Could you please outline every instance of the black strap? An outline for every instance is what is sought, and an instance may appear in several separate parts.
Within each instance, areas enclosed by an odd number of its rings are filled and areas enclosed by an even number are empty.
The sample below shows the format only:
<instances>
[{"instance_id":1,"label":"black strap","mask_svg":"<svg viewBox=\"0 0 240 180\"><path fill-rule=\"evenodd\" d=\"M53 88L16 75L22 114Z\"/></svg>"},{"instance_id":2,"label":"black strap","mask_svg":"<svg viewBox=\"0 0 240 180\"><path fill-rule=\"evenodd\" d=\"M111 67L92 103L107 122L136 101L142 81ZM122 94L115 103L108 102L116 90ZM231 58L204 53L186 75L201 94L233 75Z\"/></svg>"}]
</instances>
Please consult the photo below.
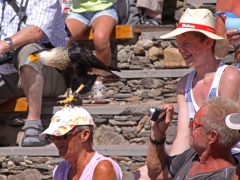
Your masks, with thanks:
<instances>
[{"instance_id":1,"label":"black strap","mask_svg":"<svg viewBox=\"0 0 240 180\"><path fill-rule=\"evenodd\" d=\"M21 1L21 3L20 7L18 7L15 1L16 0L6 0L8 3L13 9L19 17L19 22L17 31L21 30L20 29L21 22L24 22L25 23L27 19L26 13L27 3L28 5L28 0L24 1L24 0ZM25 2L25 4L22 3Z\"/></svg>"},{"instance_id":2,"label":"black strap","mask_svg":"<svg viewBox=\"0 0 240 180\"><path fill-rule=\"evenodd\" d=\"M165 143L166 137L160 141L153 140L151 137L151 134L150 136L150 142L155 145L161 145Z\"/></svg>"},{"instance_id":3,"label":"black strap","mask_svg":"<svg viewBox=\"0 0 240 180\"><path fill-rule=\"evenodd\" d=\"M66 23L65 24L65 30L67 33L67 35L69 38L73 36L72 35Z\"/></svg>"}]
</instances>

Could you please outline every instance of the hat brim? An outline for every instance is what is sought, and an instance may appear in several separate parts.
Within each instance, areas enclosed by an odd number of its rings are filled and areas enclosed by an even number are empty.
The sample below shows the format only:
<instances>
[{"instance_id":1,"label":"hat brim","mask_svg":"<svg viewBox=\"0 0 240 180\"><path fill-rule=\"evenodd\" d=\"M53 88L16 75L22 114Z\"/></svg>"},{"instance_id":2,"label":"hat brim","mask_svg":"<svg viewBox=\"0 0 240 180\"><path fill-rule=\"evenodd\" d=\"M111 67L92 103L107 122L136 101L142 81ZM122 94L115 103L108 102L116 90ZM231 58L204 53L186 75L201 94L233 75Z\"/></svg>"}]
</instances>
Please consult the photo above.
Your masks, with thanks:
<instances>
[{"instance_id":1,"label":"hat brim","mask_svg":"<svg viewBox=\"0 0 240 180\"><path fill-rule=\"evenodd\" d=\"M57 123L51 123L49 127L43 132L40 135L40 139L41 137L41 136L47 134L57 136L61 136L67 133L75 127L77 125L60 125Z\"/></svg>"},{"instance_id":2,"label":"hat brim","mask_svg":"<svg viewBox=\"0 0 240 180\"><path fill-rule=\"evenodd\" d=\"M170 37L174 37L178 35L182 34L186 32L194 31L203 33L204 34L210 38L217 40L224 40L222 39L227 40L222 37L217 35L210 32L208 32L204 30L195 29L189 28L178 28L164 35L160 36L161 39L165 39Z\"/></svg>"}]
</instances>

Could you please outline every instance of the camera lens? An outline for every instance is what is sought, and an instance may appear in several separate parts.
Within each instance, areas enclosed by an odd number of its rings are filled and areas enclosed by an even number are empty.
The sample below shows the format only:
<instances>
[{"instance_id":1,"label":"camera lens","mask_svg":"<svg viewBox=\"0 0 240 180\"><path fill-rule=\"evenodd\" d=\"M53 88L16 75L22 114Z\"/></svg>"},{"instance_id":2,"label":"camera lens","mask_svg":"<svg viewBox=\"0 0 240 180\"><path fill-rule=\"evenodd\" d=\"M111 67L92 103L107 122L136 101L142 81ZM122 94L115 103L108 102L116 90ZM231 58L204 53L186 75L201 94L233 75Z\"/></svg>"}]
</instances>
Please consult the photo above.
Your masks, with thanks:
<instances>
[{"instance_id":1,"label":"camera lens","mask_svg":"<svg viewBox=\"0 0 240 180\"><path fill-rule=\"evenodd\" d=\"M12 52L8 52L6 53L2 53L0 56L0 65L2 65L6 63L10 63L13 59L13 53Z\"/></svg>"}]
</instances>

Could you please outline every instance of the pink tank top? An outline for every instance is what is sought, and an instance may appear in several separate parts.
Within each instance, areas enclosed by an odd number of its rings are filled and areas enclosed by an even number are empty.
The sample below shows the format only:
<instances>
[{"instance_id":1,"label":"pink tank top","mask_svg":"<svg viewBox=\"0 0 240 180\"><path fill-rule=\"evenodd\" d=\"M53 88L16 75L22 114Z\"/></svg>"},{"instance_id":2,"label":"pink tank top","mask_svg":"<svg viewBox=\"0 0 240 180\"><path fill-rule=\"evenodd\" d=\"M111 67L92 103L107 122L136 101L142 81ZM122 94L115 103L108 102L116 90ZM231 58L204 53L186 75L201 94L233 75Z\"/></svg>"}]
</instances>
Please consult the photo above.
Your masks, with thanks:
<instances>
[{"instance_id":1,"label":"pink tank top","mask_svg":"<svg viewBox=\"0 0 240 180\"><path fill-rule=\"evenodd\" d=\"M79 180L91 180L93 177L93 175L95 168L99 162L103 160L107 160L111 162L114 168L116 175L117 180L122 180L122 172L119 166L115 161L108 157L106 157L100 154L96 151L95 152L95 153L91 160L90 161L84 169L84 170ZM64 160L64 161L54 168L53 172L53 176L54 180L68 180L68 173L71 167L70 163L68 161Z\"/></svg>"}]
</instances>

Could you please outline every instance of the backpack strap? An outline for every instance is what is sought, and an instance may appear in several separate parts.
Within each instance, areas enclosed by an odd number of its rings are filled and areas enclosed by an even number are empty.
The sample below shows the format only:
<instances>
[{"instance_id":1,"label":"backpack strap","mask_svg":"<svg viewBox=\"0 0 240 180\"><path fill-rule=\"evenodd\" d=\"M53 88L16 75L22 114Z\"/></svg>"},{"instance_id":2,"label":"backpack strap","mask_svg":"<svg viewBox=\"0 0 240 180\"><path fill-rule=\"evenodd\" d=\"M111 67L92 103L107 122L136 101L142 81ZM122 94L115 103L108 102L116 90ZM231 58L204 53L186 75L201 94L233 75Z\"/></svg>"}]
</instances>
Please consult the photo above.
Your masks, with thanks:
<instances>
[{"instance_id":1,"label":"backpack strap","mask_svg":"<svg viewBox=\"0 0 240 180\"><path fill-rule=\"evenodd\" d=\"M26 13L27 3L28 5L28 0L25 0L27 1L22 0L21 3L20 7L18 7L15 1L16 0L6 0L8 3L13 9L19 17L19 22L17 31L21 30L20 29L20 26L23 21L25 23L27 19ZM23 3L24 2L24 5Z\"/></svg>"}]
</instances>

